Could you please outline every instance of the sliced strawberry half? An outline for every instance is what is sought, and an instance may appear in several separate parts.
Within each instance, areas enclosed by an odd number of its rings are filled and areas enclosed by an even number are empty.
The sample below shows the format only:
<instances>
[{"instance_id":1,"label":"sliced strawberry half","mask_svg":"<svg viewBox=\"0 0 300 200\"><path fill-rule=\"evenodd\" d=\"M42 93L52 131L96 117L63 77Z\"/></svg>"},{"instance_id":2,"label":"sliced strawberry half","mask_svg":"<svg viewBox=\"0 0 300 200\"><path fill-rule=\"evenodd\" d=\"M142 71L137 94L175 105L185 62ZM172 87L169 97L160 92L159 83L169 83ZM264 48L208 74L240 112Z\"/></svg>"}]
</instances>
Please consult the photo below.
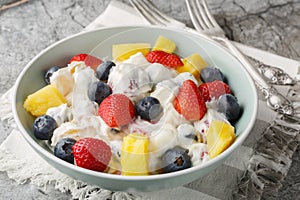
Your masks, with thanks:
<instances>
[{"instance_id":1,"label":"sliced strawberry half","mask_svg":"<svg viewBox=\"0 0 300 200\"><path fill-rule=\"evenodd\" d=\"M111 94L111 95L104 99L101 103L98 110L98 114L109 127L120 127L125 125L129 123L133 118L135 114L135 110L134 106L132 102L126 95L120 94Z\"/></svg>"},{"instance_id":2,"label":"sliced strawberry half","mask_svg":"<svg viewBox=\"0 0 300 200\"><path fill-rule=\"evenodd\" d=\"M88 66L89 66L94 69L95 72L97 68L103 61L102 60L98 58L88 54L78 54L74 56L70 59L69 63L70 63L74 61L78 61L76 62L82 61Z\"/></svg>"},{"instance_id":3,"label":"sliced strawberry half","mask_svg":"<svg viewBox=\"0 0 300 200\"><path fill-rule=\"evenodd\" d=\"M221 81L217 80L212 82L202 83L198 88L205 101L211 101L212 98L217 99L222 95L227 93L228 94L232 93L228 85L225 83Z\"/></svg>"},{"instance_id":4,"label":"sliced strawberry half","mask_svg":"<svg viewBox=\"0 0 300 200\"><path fill-rule=\"evenodd\" d=\"M193 121L202 119L205 114L207 110L205 102L202 97L199 90L198 89L196 84L191 80L186 80L180 88L177 97L175 98L174 105L175 111L176 109L178 113L183 115L187 120Z\"/></svg>"},{"instance_id":5,"label":"sliced strawberry half","mask_svg":"<svg viewBox=\"0 0 300 200\"><path fill-rule=\"evenodd\" d=\"M163 51L155 50L157 51L153 51L149 52L146 56L146 59L151 63L159 63L165 66L172 67L170 68L175 68L181 66L183 66L183 62L181 60L179 56L173 53L168 53Z\"/></svg>"},{"instance_id":6,"label":"sliced strawberry half","mask_svg":"<svg viewBox=\"0 0 300 200\"><path fill-rule=\"evenodd\" d=\"M108 145L103 141L99 139L93 138L84 138L80 139L74 144L72 148L74 157L75 164L80 167L96 171L103 172L107 167L111 159L112 155L111 150L109 145Z\"/></svg>"}]
</instances>

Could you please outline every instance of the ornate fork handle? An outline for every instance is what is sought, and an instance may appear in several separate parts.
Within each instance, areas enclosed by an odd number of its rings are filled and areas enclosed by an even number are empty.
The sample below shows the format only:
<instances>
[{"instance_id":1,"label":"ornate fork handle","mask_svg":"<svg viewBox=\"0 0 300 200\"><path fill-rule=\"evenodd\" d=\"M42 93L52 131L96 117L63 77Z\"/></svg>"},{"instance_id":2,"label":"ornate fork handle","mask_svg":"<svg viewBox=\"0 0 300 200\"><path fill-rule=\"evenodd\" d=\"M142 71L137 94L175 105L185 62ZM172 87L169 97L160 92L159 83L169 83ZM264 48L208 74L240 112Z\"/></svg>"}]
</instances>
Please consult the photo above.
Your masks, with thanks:
<instances>
[{"instance_id":1,"label":"ornate fork handle","mask_svg":"<svg viewBox=\"0 0 300 200\"><path fill-rule=\"evenodd\" d=\"M258 60L255 59L251 57L247 56L247 58L251 60L260 73L268 82L268 83L278 85L293 85L297 82L292 78L285 72L281 69L276 67L267 65Z\"/></svg>"},{"instance_id":2,"label":"ornate fork handle","mask_svg":"<svg viewBox=\"0 0 300 200\"><path fill-rule=\"evenodd\" d=\"M243 65L253 79L255 83L262 92L266 98L267 104L270 108L280 113L291 115L293 114L294 109L291 101L286 98L281 94L272 86L269 85L266 81L253 66L252 66L244 55L226 38L213 36L212 38L219 41L222 41L231 51Z\"/></svg>"}]
</instances>

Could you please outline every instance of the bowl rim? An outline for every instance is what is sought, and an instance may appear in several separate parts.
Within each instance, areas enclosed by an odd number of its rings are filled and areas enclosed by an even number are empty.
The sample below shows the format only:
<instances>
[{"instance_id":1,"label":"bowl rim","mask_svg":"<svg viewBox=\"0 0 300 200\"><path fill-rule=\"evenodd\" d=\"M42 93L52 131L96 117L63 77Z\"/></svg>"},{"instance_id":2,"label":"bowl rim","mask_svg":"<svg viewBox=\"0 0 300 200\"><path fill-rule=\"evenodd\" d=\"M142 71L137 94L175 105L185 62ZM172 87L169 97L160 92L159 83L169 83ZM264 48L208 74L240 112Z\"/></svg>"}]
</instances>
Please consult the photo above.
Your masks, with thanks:
<instances>
[{"instance_id":1,"label":"bowl rim","mask_svg":"<svg viewBox=\"0 0 300 200\"><path fill-rule=\"evenodd\" d=\"M257 113L258 105L258 99L257 90L253 81L247 71L243 68L241 69L245 72L245 76L247 77L253 93L254 105L253 103L254 109L252 115L248 124L243 132L243 134L239 135L237 140L228 148L216 157L200 165L191 167L187 169L170 173L158 174L146 176L125 176L100 172L95 171L83 168L77 166L64 161L58 158L46 150L32 139L23 126L17 113L17 94L19 86L23 76L33 63L40 57L45 53L59 44L76 37L82 35L100 31L108 29L125 28L131 29L136 28L151 28L167 30L178 32L182 34L186 34L204 38L205 40L222 49L242 65L235 57L232 53L228 51L225 47L215 41L208 36L204 34L196 32L192 32L182 29L171 27L164 27L152 25L135 25L129 26L123 25L125 26L118 26L102 27L92 30L80 32L67 37L60 40L52 44L41 51L32 59L26 65L19 75L14 86L12 98L12 109L14 118L18 128L19 128L22 135L34 150L40 153L52 161L81 174L85 174L99 178L111 179L111 180L134 181L146 181L164 179L189 174L213 165L228 156L242 144L248 136L255 122Z\"/></svg>"}]
</instances>

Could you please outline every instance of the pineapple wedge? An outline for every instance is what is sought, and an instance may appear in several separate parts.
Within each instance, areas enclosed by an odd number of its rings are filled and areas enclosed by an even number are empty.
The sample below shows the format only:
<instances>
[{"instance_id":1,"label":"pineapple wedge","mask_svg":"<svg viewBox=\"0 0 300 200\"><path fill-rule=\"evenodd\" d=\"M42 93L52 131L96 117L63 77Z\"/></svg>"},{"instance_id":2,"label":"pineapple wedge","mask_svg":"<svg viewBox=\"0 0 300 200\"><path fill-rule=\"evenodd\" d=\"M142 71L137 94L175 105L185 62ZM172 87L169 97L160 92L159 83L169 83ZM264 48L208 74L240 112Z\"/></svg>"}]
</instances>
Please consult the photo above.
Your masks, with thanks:
<instances>
[{"instance_id":1,"label":"pineapple wedge","mask_svg":"<svg viewBox=\"0 0 300 200\"><path fill-rule=\"evenodd\" d=\"M208 66L208 64L199 54L195 53L183 59L182 62L185 64L181 67L179 67L175 70L180 73L185 72L189 72L194 75L194 76L199 82L200 78L200 73L202 69Z\"/></svg>"},{"instance_id":2,"label":"pineapple wedge","mask_svg":"<svg viewBox=\"0 0 300 200\"><path fill-rule=\"evenodd\" d=\"M228 148L234 141L236 137L234 131L234 127L227 123L222 121L217 120L213 120L209 126L209 128L206 133L208 149L208 153L210 157L210 158L214 158Z\"/></svg>"},{"instance_id":3,"label":"pineapple wedge","mask_svg":"<svg viewBox=\"0 0 300 200\"><path fill-rule=\"evenodd\" d=\"M168 53L172 53L174 52L176 48L176 44L172 41L162 36L159 36L152 50L154 51L156 50L163 51Z\"/></svg>"},{"instance_id":4,"label":"pineapple wedge","mask_svg":"<svg viewBox=\"0 0 300 200\"><path fill-rule=\"evenodd\" d=\"M34 116L38 117L39 116L46 114L46 112L50 107L54 107L58 106L67 102L63 95L59 92L57 88L52 85L47 85L34 93L28 96L25 101L23 105L24 108Z\"/></svg>"},{"instance_id":5,"label":"pineapple wedge","mask_svg":"<svg viewBox=\"0 0 300 200\"><path fill-rule=\"evenodd\" d=\"M119 61L123 61L127 59L131 56L139 52L140 52L145 56L150 50L150 44L148 43L130 43L128 44L117 44L112 46L112 53L113 59Z\"/></svg>"},{"instance_id":6,"label":"pineapple wedge","mask_svg":"<svg viewBox=\"0 0 300 200\"><path fill-rule=\"evenodd\" d=\"M132 176L141 175L148 175L148 149L149 141L148 137L141 134L133 133L134 134L130 134L123 138L123 141L121 155L121 163L122 175Z\"/></svg>"}]
</instances>

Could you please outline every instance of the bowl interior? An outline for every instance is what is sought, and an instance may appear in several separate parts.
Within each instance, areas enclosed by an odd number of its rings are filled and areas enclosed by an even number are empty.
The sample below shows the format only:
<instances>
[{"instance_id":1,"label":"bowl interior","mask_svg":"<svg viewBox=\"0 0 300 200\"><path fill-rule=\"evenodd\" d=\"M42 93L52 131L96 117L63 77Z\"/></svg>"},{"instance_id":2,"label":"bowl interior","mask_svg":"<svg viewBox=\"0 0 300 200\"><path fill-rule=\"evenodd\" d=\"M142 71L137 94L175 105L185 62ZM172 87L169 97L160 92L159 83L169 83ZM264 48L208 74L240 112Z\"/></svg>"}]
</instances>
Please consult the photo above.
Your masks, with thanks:
<instances>
[{"instance_id":1,"label":"bowl interior","mask_svg":"<svg viewBox=\"0 0 300 200\"><path fill-rule=\"evenodd\" d=\"M234 144L228 149L216 158L211 160L202 166L192 167L195 169L182 170L188 173L206 168L205 173L216 167L226 157L243 142L253 126L257 108L257 97L255 87L251 79L238 61L229 53L219 45L205 37L168 28L150 27L121 27L105 28L72 36L52 45L43 51L38 55L27 65L18 78L15 89L13 104L14 117L23 135L33 148L49 162L56 167L75 178L86 181L91 184L97 184L103 187L103 183L95 178L103 177L106 181L121 180L126 180L124 187L118 186L105 187L114 190L122 190L133 187L141 191L145 191L142 184L138 185L135 181L155 180L151 176L145 177L123 177L114 175L99 173L77 167L60 160L53 155L51 149L42 141L37 140L33 135L32 126L34 119L31 115L24 110L23 103L27 96L36 91L45 85L44 78L44 71L52 66L66 66L69 59L74 55L80 53L88 53L103 58L111 58L111 49L113 44L139 42L147 42L153 45L158 36L162 35L174 41L177 46L176 53L182 57L190 55L194 53L199 53L211 66L215 66L221 69L225 76L233 92L237 97L241 106L243 107L243 115L235 125L235 129L238 136ZM176 180L178 186L194 180L205 174L199 173L187 179ZM167 181L172 175L153 175L159 179ZM162 185L157 188L167 188L166 183L162 181ZM185 172L177 172L173 175L184 175ZM146 182L144 184L152 184Z\"/></svg>"},{"instance_id":2,"label":"bowl interior","mask_svg":"<svg viewBox=\"0 0 300 200\"><path fill-rule=\"evenodd\" d=\"M229 59L227 54L221 53L216 53L216 45L209 45L206 38L194 37L190 35L178 34L179 33L168 30L153 31L152 28L146 27L141 28L136 28L124 31L114 35L99 43L89 53L100 58L112 59L112 44L130 43L147 42L153 46L159 35L167 36L171 40L176 42L177 47L175 53L179 55L183 58L194 53L201 55L210 66L215 66L221 69L225 76L233 92L237 97L243 109L244 116L235 125L237 135L241 134L248 124L243 122L250 120L253 110L247 101L249 96L256 97L250 93L252 93L252 85L248 83L250 81L241 65L235 60Z\"/></svg>"}]
</instances>

